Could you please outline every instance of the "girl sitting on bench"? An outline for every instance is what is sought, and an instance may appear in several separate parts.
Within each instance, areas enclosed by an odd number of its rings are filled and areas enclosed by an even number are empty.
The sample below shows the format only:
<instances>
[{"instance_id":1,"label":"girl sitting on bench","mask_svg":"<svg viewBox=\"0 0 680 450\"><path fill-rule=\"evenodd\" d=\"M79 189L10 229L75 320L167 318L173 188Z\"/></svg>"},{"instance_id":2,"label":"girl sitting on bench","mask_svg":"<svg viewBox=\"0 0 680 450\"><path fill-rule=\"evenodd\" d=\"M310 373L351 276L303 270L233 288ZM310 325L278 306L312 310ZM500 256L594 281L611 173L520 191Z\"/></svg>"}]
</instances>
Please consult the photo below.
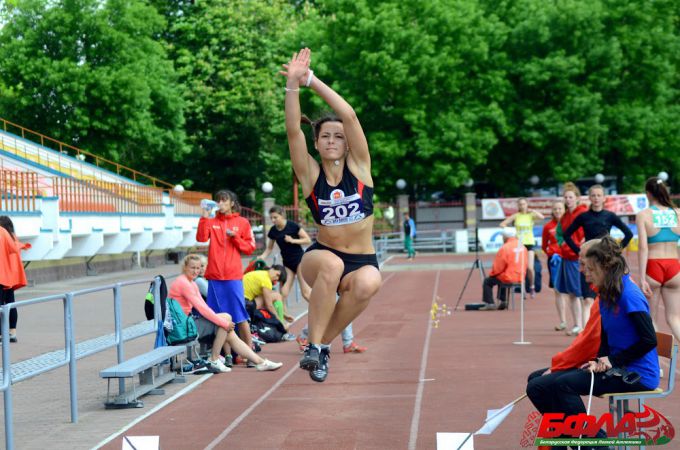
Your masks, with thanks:
<instances>
[{"instance_id":1,"label":"girl sitting on bench","mask_svg":"<svg viewBox=\"0 0 680 450\"><path fill-rule=\"evenodd\" d=\"M230 348L242 357L247 359L255 364L255 368L259 371L269 371L276 370L281 367L283 363L270 361L259 356L234 333L234 325L229 314L225 313L215 313L204 301L194 280L201 271L201 260L199 255L191 254L185 257L183 261L183 272L171 285L169 291L169 297L175 299L181 306L186 315L193 314L195 319L199 339L204 336L214 335L211 353L208 361L210 370L217 373L232 371L219 359L221 349L225 349L225 354L230 354Z\"/></svg>"}]
</instances>

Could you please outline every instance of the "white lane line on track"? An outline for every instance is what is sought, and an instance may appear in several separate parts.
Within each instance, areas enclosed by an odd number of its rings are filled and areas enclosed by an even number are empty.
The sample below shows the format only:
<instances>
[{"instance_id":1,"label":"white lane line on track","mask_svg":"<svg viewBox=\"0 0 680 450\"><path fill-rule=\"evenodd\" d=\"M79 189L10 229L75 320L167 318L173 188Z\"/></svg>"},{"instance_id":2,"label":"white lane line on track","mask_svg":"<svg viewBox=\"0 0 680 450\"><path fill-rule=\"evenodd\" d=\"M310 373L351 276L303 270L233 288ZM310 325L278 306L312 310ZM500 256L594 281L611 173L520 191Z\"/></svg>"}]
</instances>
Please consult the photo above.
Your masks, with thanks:
<instances>
[{"instance_id":1,"label":"white lane line on track","mask_svg":"<svg viewBox=\"0 0 680 450\"><path fill-rule=\"evenodd\" d=\"M299 368L295 365L267 391L257 400L238 417L218 436L209 444L205 448L206 450L210 450L214 448L230 434L255 408L265 400L288 378Z\"/></svg>"},{"instance_id":2,"label":"white lane line on track","mask_svg":"<svg viewBox=\"0 0 680 450\"><path fill-rule=\"evenodd\" d=\"M411 450L415 450L416 448L419 424L421 408L425 379L425 374L429 350L429 345L432 329L432 319L430 315L428 320L426 338L423 347L419 377L419 382L414 407L414 411L411 424L409 443L408 448ZM434 302L437 295L440 276L440 271L437 271L432 298L432 305Z\"/></svg>"},{"instance_id":3,"label":"white lane line on track","mask_svg":"<svg viewBox=\"0 0 680 450\"><path fill-rule=\"evenodd\" d=\"M156 406L143 415L128 424L92 448L95 450L107 444L132 427L179 398L191 391L214 375L212 373L204 375L172 396Z\"/></svg>"},{"instance_id":4,"label":"white lane line on track","mask_svg":"<svg viewBox=\"0 0 680 450\"><path fill-rule=\"evenodd\" d=\"M238 417L218 436L209 444L205 448L205 450L211 450L222 441L244 420L265 400L288 378L299 368L295 365L265 393L249 407ZM391 279L395 274L394 272L382 281L381 286ZM307 314L306 311L295 318L297 320Z\"/></svg>"}]
</instances>

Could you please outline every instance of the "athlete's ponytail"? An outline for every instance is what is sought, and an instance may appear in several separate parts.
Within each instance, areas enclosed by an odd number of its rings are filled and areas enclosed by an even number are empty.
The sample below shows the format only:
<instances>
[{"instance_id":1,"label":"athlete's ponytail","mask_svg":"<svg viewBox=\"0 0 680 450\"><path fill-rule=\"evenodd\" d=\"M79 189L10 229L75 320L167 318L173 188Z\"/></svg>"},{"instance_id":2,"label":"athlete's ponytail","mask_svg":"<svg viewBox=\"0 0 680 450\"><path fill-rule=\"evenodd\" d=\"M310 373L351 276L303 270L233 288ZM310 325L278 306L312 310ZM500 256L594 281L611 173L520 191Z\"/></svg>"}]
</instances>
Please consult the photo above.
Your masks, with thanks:
<instances>
[{"instance_id":1,"label":"athlete's ponytail","mask_svg":"<svg viewBox=\"0 0 680 450\"><path fill-rule=\"evenodd\" d=\"M647 180L645 187L645 191L649 193L657 202L662 205L671 208L677 208L671 199L669 192L663 181L657 177L652 177Z\"/></svg>"}]
</instances>

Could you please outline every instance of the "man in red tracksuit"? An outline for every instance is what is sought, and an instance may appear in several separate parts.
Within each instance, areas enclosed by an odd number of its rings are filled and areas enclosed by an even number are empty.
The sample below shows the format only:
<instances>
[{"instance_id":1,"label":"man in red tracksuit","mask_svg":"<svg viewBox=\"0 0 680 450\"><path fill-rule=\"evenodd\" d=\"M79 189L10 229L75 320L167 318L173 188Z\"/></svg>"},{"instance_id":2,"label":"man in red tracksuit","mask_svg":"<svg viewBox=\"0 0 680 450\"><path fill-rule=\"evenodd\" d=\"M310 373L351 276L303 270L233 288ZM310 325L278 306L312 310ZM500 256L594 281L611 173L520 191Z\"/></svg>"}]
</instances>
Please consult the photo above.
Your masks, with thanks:
<instances>
[{"instance_id":1,"label":"man in red tracksuit","mask_svg":"<svg viewBox=\"0 0 680 450\"><path fill-rule=\"evenodd\" d=\"M493 298L493 286L513 283L520 284L525 279L527 268L527 250L525 246L520 243L516 236L516 232L515 228L505 227L502 232L504 243L497 253L493 263L492 269L487 278L485 278L483 285L483 300L485 304L480 310L488 310L505 309L507 305L505 298L506 293L504 289L499 288L500 305L496 305Z\"/></svg>"},{"instance_id":2,"label":"man in red tracksuit","mask_svg":"<svg viewBox=\"0 0 680 450\"><path fill-rule=\"evenodd\" d=\"M239 336L248 346L252 348L252 339L248 320L249 316L245 308L244 290L242 281L243 273L241 258L241 254L249 255L253 253L256 247L254 236L249 221L241 216L236 212L239 208L238 199L234 192L227 190L220 190L213 197L219 208L214 217L210 218L210 211L205 210L199 221L196 237L197 242L209 242L208 261L205 277L208 281L207 303L210 308L217 313L227 313L231 315L233 322L237 325Z\"/></svg>"}]
</instances>

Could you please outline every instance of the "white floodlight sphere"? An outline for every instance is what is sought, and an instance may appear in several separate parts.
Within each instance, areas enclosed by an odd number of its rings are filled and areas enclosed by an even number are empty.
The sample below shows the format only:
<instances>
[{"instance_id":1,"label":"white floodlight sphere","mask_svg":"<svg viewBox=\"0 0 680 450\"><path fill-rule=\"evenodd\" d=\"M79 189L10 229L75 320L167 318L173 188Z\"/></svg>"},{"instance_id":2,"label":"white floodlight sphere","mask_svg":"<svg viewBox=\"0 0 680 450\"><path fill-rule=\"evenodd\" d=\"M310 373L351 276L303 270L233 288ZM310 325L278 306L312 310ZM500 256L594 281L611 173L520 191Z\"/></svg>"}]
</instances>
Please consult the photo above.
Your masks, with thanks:
<instances>
[{"instance_id":1,"label":"white floodlight sphere","mask_svg":"<svg viewBox=\"0 0 680 450\"><path fill-rule=\"evenodd\" d=\"M599 173L597 174L596 174L594 178L595 182L599 184L604 182L605 178L605 177L603 174Z\"/></svg>"},{"instance_id":2,"label":"white floodlight sphere","mask_svg":"<svg viewBox=\"0 0 680 450\"><path fill-rule=\"evenodd\" d=\"M401 190L403 190L406 186L407 184L405 180L403 179L398 179L396 182L396 187Z\"/></svg>"},{"instance_id":3,"label":"white floodlight sphere","mask_svg":"<svg viewBox=\"0 0 680 450\"><path fill-rule=\"evenodd\" d=\"M262 184L261 188L264 193L270 193L273 191L273 187L272 183L267 181Z\"/></svg>"},{"instance_id":4,"label":"white floodlight sphere","mask_svg":"<svg viewBox=\"0 0 680 450\"><path fill-rule=\"evenodd\" d=\"M471 178L470 178L465 181L464 185L469 188L473 186L474 184L474 180Z\"/></svg>"},{"instance_id":5,"label":"white floodlight sphere","mask_svg":"<svg viewBox=\"0 0 680 450\"><path fill-rule=\"evenodd\" d=\"M540 178L536 175L532 175L529 180L532 185L536 185L540 182Z\"/></svg>"},{"instance_id":6,"label":"white floodlight sphere","mask_svg":"<svg viewBox=\"0 0 680 450\"><path fill-rule=\"evenodd\" d=\"M663 181L663 182L667 182L667 181L669 177L668 173L664 171L662 171L658 173L657 177Z\"/></svg>"},{"instance_id":7,"label":"white floodlight sphere","mask_svg":"<svg viewBox=\"0 0 680 450\"><path fill-rule=\"evenodd\" d=\"M181 184L176 184L173 189L177 194L181 194L183 193L185 189L184 188Z\"/></svg>"}]
</instances>

